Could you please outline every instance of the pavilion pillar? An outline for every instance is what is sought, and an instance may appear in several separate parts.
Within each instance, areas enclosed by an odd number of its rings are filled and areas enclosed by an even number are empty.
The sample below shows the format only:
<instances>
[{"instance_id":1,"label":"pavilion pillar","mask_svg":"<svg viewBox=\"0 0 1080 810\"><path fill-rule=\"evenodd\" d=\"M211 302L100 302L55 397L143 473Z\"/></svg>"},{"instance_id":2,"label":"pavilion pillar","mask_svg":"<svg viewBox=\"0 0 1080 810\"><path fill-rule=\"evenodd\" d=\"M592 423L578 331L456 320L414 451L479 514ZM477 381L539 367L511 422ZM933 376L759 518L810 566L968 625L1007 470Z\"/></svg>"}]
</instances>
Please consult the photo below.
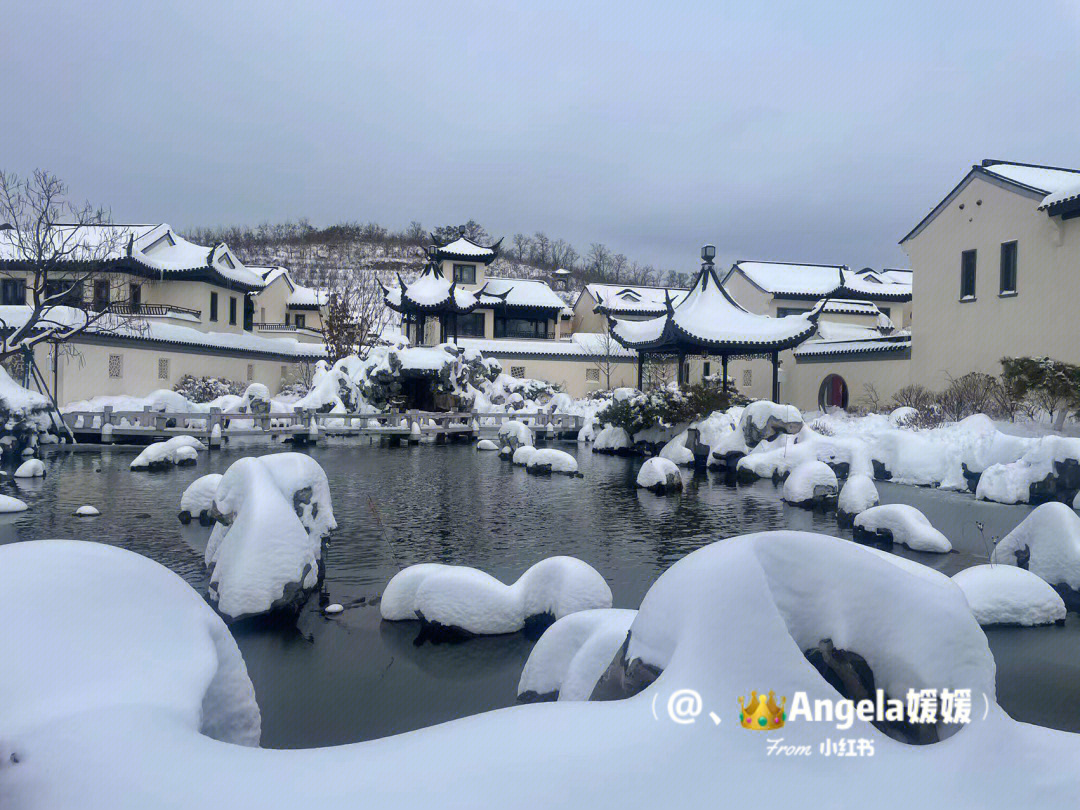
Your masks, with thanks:
<instances>
[{"instance_id":1,"label":"pavilion pillar","mask_svg":"<svg viewBox=\"0 0 1080 810\"><path fill-rule=\"evenodd\" d=\"M677 388L683 388L684 378L685 354L680 351L677 355L677 361L678 365L677 370Z\"/></svg>"},{"instance_id":2,"label":"pavilion pillar","mask_svg":"<svg viewBox=\"0 0 1080 810\"><path fill-rule=\"evenodd\" d=\"M774 351L771 356L772 362L772 400L778 403L780 395L778 369L778 352Z\"/></svg>"},{"instance_id":3,"label":"pavilion pillar","mask_svg":"<svg viewBox=\"0 0 1080 810\"><path fill-rule=\"evenodd\" d=\"M644 391L643 382L644 358L644 352L639 350L638 352L637 373L637 387L639 391Z\"/></svg>"},{"instance_id":4,"label":"pavilion pillar","mask_svg":"<svg viewBox=\"0 0 1080 810\"><path fill-rule=\"evenodd\" d=\"M722 357L722 374L723 380L722 389L725 394L728 390L728 357L725 353Z\"/></svg>"}]
</instances>

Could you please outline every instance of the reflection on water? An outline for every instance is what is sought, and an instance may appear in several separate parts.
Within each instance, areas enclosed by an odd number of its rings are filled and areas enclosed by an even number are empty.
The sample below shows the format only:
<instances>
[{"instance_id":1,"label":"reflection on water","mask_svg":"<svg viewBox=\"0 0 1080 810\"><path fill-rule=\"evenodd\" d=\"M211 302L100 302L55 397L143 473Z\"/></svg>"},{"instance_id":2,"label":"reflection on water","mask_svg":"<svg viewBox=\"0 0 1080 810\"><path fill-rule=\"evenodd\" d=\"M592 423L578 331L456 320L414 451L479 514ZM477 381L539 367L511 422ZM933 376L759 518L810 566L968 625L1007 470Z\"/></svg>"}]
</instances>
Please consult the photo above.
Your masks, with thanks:
<instances>
[{"instance_id":1,"label":"reflection on water","mask_svg":"<svg viewBox=\"0 0 1080 810\"><path fill-rule=\"evenodd\" d=\"M432 561L477 566L509 583L540 558L565 553L588 561L607 578L617 607L635 608L656 577L671 564L705 543L751 531L790 528L844 536L833 516L791 508L780 500L780 490L768 481L732 488L712 473L689 477L683 496L666 498L635 488L639 460L595 455L572 444L560 446L577 455L584 479L534 477L495 456L465 446L384 448L334 445L311 450L329 475L338 527L327 551L324 597L347 607L338 617L324 617L313 598L293 627L242 628L236 631L263 712L264 746L302 747L371 739L514 703L518 678L533 643L522 635L477 639L457 644L417 644L417 623L383 623L370 601L401 566ZM205 594L202 554L209 530L196 524L184 527L175 519L182 490L199 475L223 471L243 452L232 450L201 455L198 466L154 474L129 472L130 452L58 454L49 458L47 479L4 483L3 491L28 501L30 511L0 518L0 542L46 537L67 537L104 542L137 551L169 567ZM988 637L999 663L999 696L1006 709L1019 718L1080 731L1080 624L1071 617L1067 628L989 631ZM898 551L949 574L986 559L986 543L1015 527L1029 508L977 503L968 495L880 484L881 501L912 503L949 537L957 551L947 556ZM100 518L77 518L71 513L86 502L102 510ZM1045 694L1055 694L1056 715L1045 716ZM257 455L284 449L252 446L243 451Z\"/></svg>"}]
</instances>

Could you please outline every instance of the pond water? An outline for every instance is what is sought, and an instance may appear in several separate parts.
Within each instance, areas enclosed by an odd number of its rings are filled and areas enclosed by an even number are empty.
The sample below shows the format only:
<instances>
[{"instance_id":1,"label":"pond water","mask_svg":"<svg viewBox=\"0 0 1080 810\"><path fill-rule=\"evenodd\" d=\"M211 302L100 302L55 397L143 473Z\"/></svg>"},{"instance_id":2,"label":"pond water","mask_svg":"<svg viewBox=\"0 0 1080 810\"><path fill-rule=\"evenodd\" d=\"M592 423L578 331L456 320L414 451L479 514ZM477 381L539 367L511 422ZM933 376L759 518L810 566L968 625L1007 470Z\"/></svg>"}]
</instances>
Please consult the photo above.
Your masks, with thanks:
<instances>
[{"instance_id":1,"label":"pond water","mask_svg":"<svg viewBox=\"0 0 1080 810\"><path fill-rule=\"evenodd\" d=\"M342 615L324 617L314 597L294 624L235 629L263 715L264 747L310 747L372 739L515 703L517 680L534 641L521 634L475 639L457 645L419 642L416 622L385 623L370 603L396 571L408 564L433 561L476 566L508 582L543 557L567 553L589 562L607 578L617 607L636 608L655 578L679 558L709 542L752 531L792 528L848 537L832 516L788 507L772 482L729 486L716 473L689 475L683 496L665 499L634 487L641 460L602 456L571 443L558 445L577 456L584 479L534 477L496 456L461 445L384 448L373 445L332 445L310 449L328 474L338 524L327 553L322 598L345 605ZM181 525L175 516L183 489L200 474L224 471L236 458L286 449L254 445L200 455L199 466L153 474L129 472L130 452L59 453L47 459L47 479L4 483L3 490L30 503L29 512L0 516L0 542L63 536L108 543L142 553L178 573L203 594L207 583L201 555L209 529ZM987 630L998 667L998 700L1017 719L1080 732L1080 621L1072 613L1065 627ZM949 574L985 560L992 543L1021 521L1030 508L974 502L972 496L879 483L882 503L903 502L918 506L958 549L946 556L895 550ZM98 518L75 518L71 512L87 502L102 510Z\"/></svg>"}]
</instances>

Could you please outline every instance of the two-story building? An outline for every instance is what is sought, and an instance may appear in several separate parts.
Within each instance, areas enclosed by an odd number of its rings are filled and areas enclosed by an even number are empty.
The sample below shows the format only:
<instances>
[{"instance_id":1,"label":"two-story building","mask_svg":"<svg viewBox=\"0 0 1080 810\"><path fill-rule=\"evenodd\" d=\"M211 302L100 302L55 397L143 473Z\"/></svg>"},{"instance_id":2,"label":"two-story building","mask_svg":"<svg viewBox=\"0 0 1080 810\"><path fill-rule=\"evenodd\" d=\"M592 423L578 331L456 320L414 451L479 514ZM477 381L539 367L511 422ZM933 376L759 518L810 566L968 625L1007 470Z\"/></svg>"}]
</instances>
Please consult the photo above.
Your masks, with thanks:
<instances>
[{"instance_id":1,"label":"two-story building","mask_svg":"<svg viewBox=\"0 0 1080 810\"><path fill-rule=\"evenodd\" d=\"M1080 293L1080 170L993 160L985 160L971 168L958 183L900 242L915 272L914 292L919 302L919 324L911 352L911 379L936 390L945 386L948 378L976 371L999 375L1001 357L1045 356L1080 365L1080 324L1072 308Z\"/></svg>"},{"instance_id":2,"label":"two-story building","mask_svg":"<svg viewBox=\"0 0 1080 810\"><path fill-rule=\"evenodd\" d=\"M185 374L222 377L237 382L260 382L276 393L282 385L305 375L307 366L325 356L315 292L296 286L282 269L249 268L224 244L208 247L188 242L166 224L149 225L57 226L53 235L65 245L64 257L48 269L45 295L61 292L67 297L48 311L49 320L76 323L91 313L107 313L61 346L45 340L34 348L34 365L60 405L99 395L143 394L158 388L170 388ZM28 321L33 285L41 280L14 229L0 230L0 317L9 334ZM292 329L276 330L267 326L288 324L291 312ZM25 365L18 356L10 366Z\"/></svg>"}]
</instances>

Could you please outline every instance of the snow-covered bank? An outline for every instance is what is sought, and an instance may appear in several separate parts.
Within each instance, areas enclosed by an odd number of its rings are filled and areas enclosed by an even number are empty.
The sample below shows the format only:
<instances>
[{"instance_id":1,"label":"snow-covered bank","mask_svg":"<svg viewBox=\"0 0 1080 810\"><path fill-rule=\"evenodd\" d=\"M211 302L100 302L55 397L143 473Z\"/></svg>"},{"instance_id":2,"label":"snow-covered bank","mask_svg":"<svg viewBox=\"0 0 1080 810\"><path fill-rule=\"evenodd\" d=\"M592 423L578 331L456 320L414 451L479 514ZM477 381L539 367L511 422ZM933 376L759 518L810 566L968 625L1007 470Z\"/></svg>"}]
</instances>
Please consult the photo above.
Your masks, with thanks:
<instances>
[{"instance_id":1,"label":"snow-covered bank","mask_svg":"<svg viewBox=\"0 0 1080 810\"><path fill-rule=\"evenodd\" d=\"M419 619L429 625L453 635L483 635L518 632L530 621L546 617L556 620L577 611L611 607L611 591L601 575L585 562L572 557L558 556L543 560L533 565L510 586L475 568L431 563L411 566L397 573L386 586L380 606L383 619L391 621Z\"/></svg>"},{"instance_id":2,"label":"snow-covered bank","mask_svg":"<svg viewBox=\"0 0 1080 810\"><path fill-rule=\"evenodd\" d=\"M988 645L957 585L926 568L921 574L849 542L794 531L732 538L696 551L675 564L652 585L631 625L626 655L664 673L629 701L541 703L514 707L372 742L309 750L254 750L219 742L199 732L203 721L219 716L205 700L210 684L221 684L229 655L215 654L214 617L192 590L169 574L188 597L181 602L148 571L152 563L117 568L110 559L100 578L87 578L81 559L60 570L53 558L0 546L0 610L23 619L0 626L0 649L32 652L13 658L17 666L0 668L0 723L4 729L0 795L12 810L124 810L151 807L347 808L363 801L400 807L631 808L702 808L745 806L774 810L803 806L809 797L826 797L830 807L905 810L921 806L992 809L1071 807L1080 793L1080 736L1012 721L995 702L993 662ZM738 726L738 698L756 690L775 690L777 698L835 701L839 696L804 655L825 639L864 658L890 697L910 689L972 689L972 720L943 743L908 746L856 717L845 731L835 722L790 717L779 734L754 734ZM668 702L687 687L700 694L702 714L690 725L668 719ZM824 756L822 745L842 739L867 739L873 756ZM769 755L770 738L782 738L784 745L806 746L806 756ZM19 613L20 606L39 603L46 592L50 609ZM133 663L125 649L133 640L141 658Z\"/></svg>"}]
</instances>

